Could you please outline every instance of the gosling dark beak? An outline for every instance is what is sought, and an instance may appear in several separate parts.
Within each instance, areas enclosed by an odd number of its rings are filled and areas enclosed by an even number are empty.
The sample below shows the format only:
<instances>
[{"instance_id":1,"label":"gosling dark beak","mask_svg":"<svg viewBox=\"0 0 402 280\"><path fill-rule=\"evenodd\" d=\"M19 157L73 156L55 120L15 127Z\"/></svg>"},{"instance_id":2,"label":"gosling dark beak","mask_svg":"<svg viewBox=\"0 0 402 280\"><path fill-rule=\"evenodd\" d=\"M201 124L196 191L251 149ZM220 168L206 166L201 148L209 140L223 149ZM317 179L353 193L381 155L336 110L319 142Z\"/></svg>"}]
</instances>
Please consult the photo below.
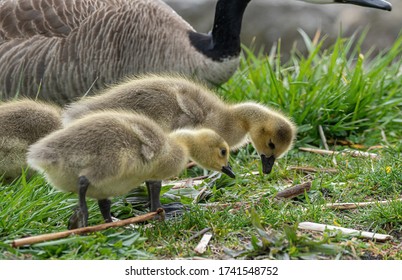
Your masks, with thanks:
<instances>
[{"instance_id":1,"label":"gosling dark beak","mask_svg":"<svg viewBox=\"0 0 402 280\"><path fill-rule=\"evenodd\" d=\"M267 156L263 154L261 154L262 168L263 173L265 174L269 174L271 171L273 167L275 161L275 157L273 155L269 157L265 157Z\"/></svg>"},{"instance_id":2,"label":"gosling dark beak","mask_svg":"<svg viewBox=\"0 0 402 280\"><path fill-rule=\"evenodd\" d=\"M392 10L392 6L389 2L382 0L336 0L333 2L339 3L352 4L360 6L367 7L384 10L390 11Z\"/></svg>"},{"instance_id":3,"label":"gosling dark beak","mask_svg":"<svg viewBox=\"0 0 402 280\"><path fill-rule=\"evenodd\" d=\"M235 174L232 170L229 164L227 166L223 166L221 170L221 171L227 175L232 178L235 178Z\"/></svg>"}]
</instances>

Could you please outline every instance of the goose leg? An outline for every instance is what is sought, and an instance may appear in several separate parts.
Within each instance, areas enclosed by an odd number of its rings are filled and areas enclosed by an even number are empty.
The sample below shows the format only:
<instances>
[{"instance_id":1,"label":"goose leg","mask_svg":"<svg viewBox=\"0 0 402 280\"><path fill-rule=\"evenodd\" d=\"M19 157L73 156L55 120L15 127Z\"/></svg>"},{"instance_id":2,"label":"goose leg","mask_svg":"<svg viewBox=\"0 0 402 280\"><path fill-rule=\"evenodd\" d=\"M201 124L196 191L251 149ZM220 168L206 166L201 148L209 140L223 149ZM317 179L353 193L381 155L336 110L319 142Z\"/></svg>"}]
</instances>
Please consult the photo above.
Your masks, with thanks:
<instances>
[{"instance_id":1,"label":"goose leg","mask_svg":"<svg viewBox=\"0 0 402 280\"><path fill-rule=\"evenodd\" d=\"M89 186L89 181L85 176L81 176L80 178L79 176L78 186L79 202L78 206L72 216L70 217L68 225L68 229L73 229L77 228L86 227L88 224L88 211L86 201L86 193Z\"/></svg>"},{"instance_id":2,"label":"goose leg","mask_svg":"<svg viewBox=\"0 0 402 280\"><path fill-rule=\"evenodd\" d=\"M177 214L182 211L183 211L183 205L180 203L171 203L163 205L161 204L160 199L160 194L162 185L162 181L146 181L147 191L148 189L148 195L150 203L150 209L151 211L155 211L159 208L163 208L165 212L165 215L169 216L173 216Z\"/></svg>"},{"instance_id":3,"label":"goose leg","mask_svg":"<svg viewBox=\"0 0 402 280\"><path fill-rule=\"evenodd\" d=\"M101 213L106 223L113 222L110 210L111 206L111 201L108 199L100 199L102 200L98 200L98 205Z\"/></svg>"}]
</instances>

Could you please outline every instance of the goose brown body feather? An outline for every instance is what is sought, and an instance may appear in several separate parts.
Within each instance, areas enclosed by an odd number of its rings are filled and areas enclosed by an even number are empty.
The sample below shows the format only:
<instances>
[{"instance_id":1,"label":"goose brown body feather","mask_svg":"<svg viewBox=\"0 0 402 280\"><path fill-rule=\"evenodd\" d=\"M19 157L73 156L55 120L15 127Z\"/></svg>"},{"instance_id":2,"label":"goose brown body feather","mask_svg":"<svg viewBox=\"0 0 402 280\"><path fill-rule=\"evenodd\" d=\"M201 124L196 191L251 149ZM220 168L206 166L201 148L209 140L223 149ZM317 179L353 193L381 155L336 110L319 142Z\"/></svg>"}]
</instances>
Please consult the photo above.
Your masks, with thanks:
<instances>
[{"instance_id":1,"label":"goose brown body feather","mask_svg":"<svg viewBox=\"0 0 402 280\"><path fill-rule=\"evenodd\" d=\"M0 5L0 99L12 98L18 91L21 95L32 96L64 104L106 84L116 81L127 75L157 71L177 72L195 76L206 81L213 81L218 84L227 80L234 72L238 63L238 58L234 58L233 65L226 70L221 63L207 59L192 46L187 38L189 33L195 30L161 0L72 0L68 1L56 0L37 0L33 1L17 0L13 1L3 0Z\"/></svg>"},{"instance_id":2,"label":"goose brown body feather","mask_svg":"<svg viewBox=\"0 0 402 280\"><path fill-rule=\"evenodd\" d=\"M60 104L64 104L102 87L106 84L117 81L126 76L144 73L181 73L190 77L194 77L211 85L221 84L227 81L238 67L240 50L240 33L244 11L251 0L217 0L214 22L210 34L198 33L166 4L160 0L0 0L0 99L12 98L17 94L56 102ZM380 9L391 10L391 5L383 0L301 0L305 2L322 3L342 3L358 5Z\"/></svg>"}]
</instances>

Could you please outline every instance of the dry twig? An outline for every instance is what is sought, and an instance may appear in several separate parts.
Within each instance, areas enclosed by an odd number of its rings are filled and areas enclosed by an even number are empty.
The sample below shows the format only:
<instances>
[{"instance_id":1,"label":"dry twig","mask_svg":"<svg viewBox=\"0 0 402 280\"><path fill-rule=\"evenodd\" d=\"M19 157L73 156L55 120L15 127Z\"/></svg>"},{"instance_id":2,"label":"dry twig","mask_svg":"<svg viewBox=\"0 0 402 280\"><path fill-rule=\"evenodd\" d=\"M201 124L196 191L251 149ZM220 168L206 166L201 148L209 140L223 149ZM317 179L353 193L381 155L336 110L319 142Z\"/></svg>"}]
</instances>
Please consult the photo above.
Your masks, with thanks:
<instances>
[{"instance_id":1,"label":"dry twig","mask_svg":"<svg viewBox=\"0 0 402 280\"><path fill-rule=\"evenodd\" d=\"M189 162L186 166L186 169L191 169L191 168L196 166L198 165L194 162L193 161Z\"/></svg>"},{"instance_id":2,"label":"dry twig","mask_svg":"<svg viewBox=\"0 0 402 280\"><path fill-rule=\"evenodd\" d=\"M212 229L211 227L207 227L209 228L204 228L204 229L198 232L189 238L188 241L190 241L206 233Z\"/></svg>"},{"instance_id":3,"label":"dry twig","mask_svg":"<svg viewBox=\"0 0 402 280\"><path fill-rule=\"evenodd\" d=\"M311 182L310 181L302 184L296 185L292 187L285 189L277 193L275 197L278 198L285 198L289 199L305 193L303 192L307 191L306 192L310 190L311 186Z\"/></svg>"},{"instance_id":4,"label":"dry twig","mask_svg":"<svg viewBox=\"0 0 402 280\"><path fill-rule=\"evenodd\" d=\"M203 254L205 252L209 242L213 235L211 234L213 233L205 233L202 238L194 250L195 252L199 254Z\"/></svg>"},{"instance_id":5,"label":"dry twig","mask_svg":"<svg viewBox=\"0 0 402 280\"><path fill-rule=\"evenodd\" d=\"M299 224L298 228L301 229L316 231L323 232L327 229L332 230L338 230L345 234L352 235L363 238L381 240L379 241L384 241L391 240L393 237L389 235L381 234L374 233L365 231L361 231L353 229L340 227L329 225L316 223L308 222L303 222Z\"/></svg>"},{"instance_id":6,"label":"dry twig","mask_svg":"<svg viewBox=\"0 0 402 280\"><path fill-rule=\"evenodd\" d=\"M18 239L13 241L12 244L13 247L17 247L53 240L64 238L74 234L82 234L100 231L103 230L114 227L121 227L129 224L143 222L151 219L159 214L162 214L164 211L160 208L155 212L151 212L144 215L134 217L127 219L114 222L106 223L98 225L86 227L54 233L46 234Z\"/></svg>"},{"instance_id":7,"label":"dry twig","mask_svg":"<svg viewBox=\"0 0 402 280\"><path fill-rule=\"evenodd\" d=\"M197 205L207 208L215 208L224 209L230 207L235 208L239 208L245 205L249 205L247 203L239 202L235 202L233 203L200 203Z\"/></svg>"},{"instance_id":8,"label":"dry twig","mask_svg":"<svg viewBox=\"0 0 402 280\"><path fill-rule=\"evenodd\" d=\"M318 128L319 134L322 142L324 146L325 150L329 150L329 149L325 135L323 129L321 125L319 125Z\"/></svg>"},{"instance_id":9,"label":"dry twig","mask_svg":"<svg viewBox=\"0 0 402 280\"><path fill-rule=\"evenodd\" d=\"M320 149L311 148L303 147L298 148L302 151L310 152L319 154L324 155L338 155L347 156L349 155L355 157L369 157L373 159L380 157L377 155L379 154L365 152L354 150L346 150L339 152L341 151L331 151Z\"/></svg>"},{"instance_id":10,"label":"dry twig","mask_svg":"<svg viewBox=\"0 0 402 280\"><path fill-rule=\"evenodd\" d=\"M373 201L368 202L352 203L329 203L324 205L324 208L334 209L343 210L350 209L354 209L367 206L381 204L386 204L390 203L394 201L402 201L402 198L395 200Z\"/></svg>"},{"instance_id":11,"label":"dry twig","mask_svg":"<svg viewBox=\"0 0 402 280\"><path fill-rule=\"evenodd\" d=\"M173 189L179 189L188 188L199 185L203 183L204 179L208 178L208 176L200 176L198 177L188 178L188 179L176 181L168 181L163 183L163 185L173 185L172 188Z\"/></svg>"},{"instance_id":12,"label":"dry twig","mask_svg":"<svg viewBox=\"0 0 402 280\"><path fill-rule=\"evenodd\" d=\"M319 125L318 128L320 137L325 149L325 150L329 150L329 148L326 137L325 136L323 129L321 125ZM333 157L332 160L332 161L336 167L337 163L337 162L335 157Z\"/></svg>"},{"instance_id":13,"label":"dry twig","mask_svg":"<svg viewBox=\"0 0 402 280\"><path fill-rule=\"evenodd\" d=\"M304 166L290 166L289 165L288 170L293 170L300 171L306 173L315 173L319 172L330 173L338 173L338 170L334 168L319 168Z\"/></svg>"}]
</instances>

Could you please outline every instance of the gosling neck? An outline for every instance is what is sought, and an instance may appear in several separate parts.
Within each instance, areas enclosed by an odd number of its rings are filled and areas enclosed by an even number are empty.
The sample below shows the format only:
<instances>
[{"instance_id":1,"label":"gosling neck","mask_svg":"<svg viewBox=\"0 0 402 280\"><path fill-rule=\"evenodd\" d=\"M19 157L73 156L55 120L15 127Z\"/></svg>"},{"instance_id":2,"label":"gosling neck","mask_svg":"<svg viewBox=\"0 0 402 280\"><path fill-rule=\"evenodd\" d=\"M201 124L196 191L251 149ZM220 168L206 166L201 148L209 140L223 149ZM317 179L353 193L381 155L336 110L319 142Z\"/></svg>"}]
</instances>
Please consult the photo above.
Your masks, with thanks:
<instances>
[{"instance_id":1,"label":"gosling neck","mask_svg":"<svg viewBox=\"0 0 402 280\"><path fill-rule=\"evenodd\" d=\"M175 137L170 136L168 140L169 145L166 145L166 150L163 152L164 156L160 157L159 161L155 164L153 173L156 175L151 179L164 179L170 177L175 176L181 172L185 167L189 159L189 153L187 149L186 145L181 142L176 140Z\"/></svg>"},{"instance_id":2,"label":"gosling neck","mask_svg":"<svg viewBox=\"0 0 402 280\"><path fill-rule=\"evenodd\" d=\"M238 104L232 106L233 115L237 118L240 124L244 130L249 131L250 131L251 126L257 121L265 120L266 119L270 117L270 114L268 110L263 106L256 103L248 102L244 103Z\"/></svg>"},{"instance_id":3,"label":"gosling neck","mask_svg":"<svg viewBox=\"0 0 402 280\"><path fill-rule=\"evenodd\" d=\"M212 32L209 34L204 34L193 32L189 32L189 37L192 44L198 51L215 61L222 61L230 58L237 57L240 53L241 48L240 41L240 35L243 16L245 10L248 4L251 0L218 0L215 12L215 17Z\"/></svg>"},{"instance_id":4,"label":"gosling neck","mask_svg":"<svg viewBox=\"0 0 402 280\"><path fill-rule=\"evenodd\" d=\"M192 147L197 146L194 144L195 140L194 134L192 131L185 129L178 129L180 130L173 131L170 135L171 139L173 139L175 143L177 143L181 148L185 154L186 158L190 158L193 153L192 148Z\"/></svg>"}]
</instances>

